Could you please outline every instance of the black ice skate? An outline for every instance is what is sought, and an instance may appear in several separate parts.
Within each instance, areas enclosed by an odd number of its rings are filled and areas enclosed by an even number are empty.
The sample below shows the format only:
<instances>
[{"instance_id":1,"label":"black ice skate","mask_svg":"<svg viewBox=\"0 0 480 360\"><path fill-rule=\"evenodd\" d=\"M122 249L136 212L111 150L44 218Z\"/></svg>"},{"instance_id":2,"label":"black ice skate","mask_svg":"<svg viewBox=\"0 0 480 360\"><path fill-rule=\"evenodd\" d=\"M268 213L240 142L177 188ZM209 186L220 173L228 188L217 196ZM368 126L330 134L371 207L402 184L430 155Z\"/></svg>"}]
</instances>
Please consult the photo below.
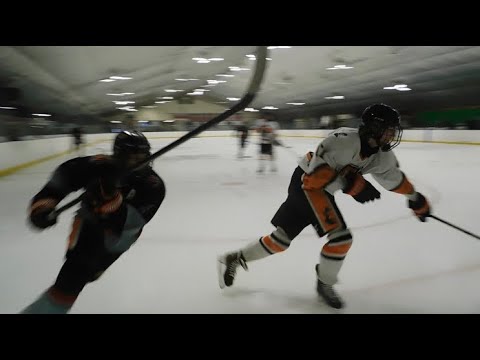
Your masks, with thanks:
<instances>
[{"instance_id":1,"label":"black ice skate","mask_svg":"<svg viewBox=\"0 0 480 360\"><path fill-rule=\"evenodd\" d=\"M338 309L343 308L344 304L340 296L334 290L332 285L329 285L322 282L318 277L318 264L316 265L317 281L317 291L320 296L328 305L336 309Z\"/></svg>"},{"instance_id":2,"label":"black ice skate","mask_svg":"<svg viewBox=\"0 0 480 360\"><path fill-rule=\"evenodd\" d=\"M241 252L237 252L219 256L217 259L217 266L219 286L223 289L225 286L229 287L232 285L235 278L237 268L240 264L244 270L248 271L246 261Z\"/></svg>"}]
</instances>

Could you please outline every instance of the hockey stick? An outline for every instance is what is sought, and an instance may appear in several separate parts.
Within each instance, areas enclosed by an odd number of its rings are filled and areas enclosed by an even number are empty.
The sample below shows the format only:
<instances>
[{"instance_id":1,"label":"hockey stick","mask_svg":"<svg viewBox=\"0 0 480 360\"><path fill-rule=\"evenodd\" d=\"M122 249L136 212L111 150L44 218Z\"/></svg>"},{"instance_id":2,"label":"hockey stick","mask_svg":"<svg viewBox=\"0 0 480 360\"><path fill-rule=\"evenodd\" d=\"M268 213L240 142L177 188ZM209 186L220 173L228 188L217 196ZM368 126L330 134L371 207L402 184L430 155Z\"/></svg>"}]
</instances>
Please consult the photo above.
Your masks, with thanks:
<instances>
[{"instance_id":1,"label":"hockey stick","mask_svg":"<svg viewBox=\"0 0 480 360\"><path fill-rule=\"evenodd\" d=\"M281 147L285 149L292 155L297 159L299 159L301 156L296 153L292 148L293 147L284 144L284 143L277 140L275 140L273 144Z\"/></svg>"},{"instance_id":2,"label":"hockey stick","mask_svg":"<svg viewBox=\"0 0 480 360\"><path fill-rule=\"evenodd\" d=\"M288 149L291 149L291 147L286 145L282 142L278 141L280 140L275 139L272 144L278 146Z\"/></svg>"},{"instance_id":3,"label":"hockey stick","mask_svg":"<svg viewBox=\"0 0 480 360\"><path fill-rule=\"evenodd\" d=\"M461 228L450 223L442 219L441 219L434 215L427 216L433 218L437 220L456 229L480 240L480 236L474 234Z\"/></svg>"},{"instance_id":4,"label":"hockey stick","mask_svg":"<svg viewBox=\"0 0 480 360\"><path fill-rule=\"evenodd\" d=\"M266 66L266 59L268 55L268 51L266 46L259 46L257 49L256 64L255 69L248 88L246 92L239 102L223 113L217 116L184 135L170 144L151 155L141 163L135 167L126 171L121 177L127 176L132 172L139 169L152 161L186 141L213 126L224 120L247 107L253 100L263 80ZM76 199L53 211L49 216L50 219L54 219L61 213L80 202L83 199L84 193Z\"/></svg>"}]
</instances>

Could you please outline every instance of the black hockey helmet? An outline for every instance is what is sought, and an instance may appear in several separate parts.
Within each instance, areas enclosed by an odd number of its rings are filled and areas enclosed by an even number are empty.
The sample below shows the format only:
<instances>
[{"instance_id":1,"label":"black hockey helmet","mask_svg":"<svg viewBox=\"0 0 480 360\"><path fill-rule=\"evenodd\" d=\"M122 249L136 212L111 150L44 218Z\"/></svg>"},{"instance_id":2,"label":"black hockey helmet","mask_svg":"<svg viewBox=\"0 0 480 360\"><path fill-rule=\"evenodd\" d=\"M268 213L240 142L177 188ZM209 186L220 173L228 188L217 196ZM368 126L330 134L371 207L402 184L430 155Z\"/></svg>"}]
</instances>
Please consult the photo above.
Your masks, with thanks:
<instances>
[{"instance_id":1,"label":"black hockey helmet","mask_svg":"<svg viewBox=\"0 0 480 360\"><path fill-rule=\"evenodd\" d=\"M144 154L145 158L151 155L150 151L151 147L149 142L143 133L135 130L129 131L124 130L117 135L114 142L113 149L113 156L119 160L126 163L127 163L130 155Z\"/></svg>"},{"instance_id":2,"label":"black hockey helmet","mask_svg":"<svg viewBox=\"0 0 480 360\"><path fill-rule=\"evenodd\" d=\"M368 106L364 111L361 118L361 122L359 128L359 134L362 139L367 140L372 137L379 145L382 151L388 151L394 148L400 143L403 131L403 130L400 124L401 118L399 112L391 106L381 103Z\"/></svg>"},{"instance_id":3,"label":"black hockey helmet","mask_svg":"<svg viewBox=\"0 0 480 360\"><path fill-rule=\"evenodd\" d=\"M268 121L274 121L275 119L275 114L273 112L269 111L261 110L260 113L260 117Z\"/></svg>"}]
</instances>

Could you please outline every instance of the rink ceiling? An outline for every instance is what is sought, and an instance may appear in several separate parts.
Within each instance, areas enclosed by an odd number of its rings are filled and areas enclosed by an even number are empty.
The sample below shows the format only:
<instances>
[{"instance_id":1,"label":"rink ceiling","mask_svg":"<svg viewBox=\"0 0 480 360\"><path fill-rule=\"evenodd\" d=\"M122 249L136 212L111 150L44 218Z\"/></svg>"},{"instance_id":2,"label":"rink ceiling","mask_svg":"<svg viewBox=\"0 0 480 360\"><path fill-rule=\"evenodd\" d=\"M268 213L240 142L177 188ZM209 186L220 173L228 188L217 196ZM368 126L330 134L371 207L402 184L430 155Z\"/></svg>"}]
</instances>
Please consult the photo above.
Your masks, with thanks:
<instances>
[{"instance_id":1,"label":"rink ceiling","mask_svg":"<svg viewBox=\"0 0 480 360\"><path fill-rule=\"evenodd\" d=\"M177 89L182 91L172 95L176 98L207 84L207 79L228 80L209 89L208 95L199 97L213 102L226 101L226 97L240 97L246 90L252 71L230 71L229 66L252 68L254 63L245 56L255 54L256 46L2 46L0 50L0 82L22 91L21 104L38 112L49 112L71 117L81 114L96 117L106 117L118 113L108 92L135 92L127 100L134 100L138 106L151 105L161 96L170 95L165 89ZM440 103L444 106L475 105L480 87L480 47L476 46L293 46L289 49L270 49L266 75L260 91L251 106L258 108L269 105L279 107L278 113L302 114L305 109L320 109L325 113L358 113L369 103L383 101L402 110L415 111L430 110ZM98 81L113 75L133 77L129 80L106 83ZM413 90L408 92L382 89L397 84L406 84ZM207 64L199 64L191 58L224 58ZM340 63L353 68L346 70L326 70ZM324 99L336 95L343 95L346 99L339 101ZM287 102L306 102L305 107L288 105ZM234 74L235 78L219 78L216 74ZM176 81L177 78L199 79L192 81Z\"/></svg>"}]
</instances>

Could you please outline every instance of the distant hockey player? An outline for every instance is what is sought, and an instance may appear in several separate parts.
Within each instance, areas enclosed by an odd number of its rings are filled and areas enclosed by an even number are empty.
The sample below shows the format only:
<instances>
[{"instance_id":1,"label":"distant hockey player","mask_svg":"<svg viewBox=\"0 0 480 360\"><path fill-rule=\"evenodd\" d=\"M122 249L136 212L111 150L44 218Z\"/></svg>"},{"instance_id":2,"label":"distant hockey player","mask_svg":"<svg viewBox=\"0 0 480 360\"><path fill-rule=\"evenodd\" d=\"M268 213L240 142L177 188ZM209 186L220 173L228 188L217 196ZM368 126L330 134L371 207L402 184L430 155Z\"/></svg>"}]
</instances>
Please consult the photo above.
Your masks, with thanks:
<instances>
[{"instance_id":1,"label":"distant hockey player","mask_svg":"<svg viewBox=\"0 0 480 360\"><path fill-rule=\"evenodd\" d=\"M254 126L254 130L259 134L260 138L259 143L260 147L259 162L259 166L256 173L263 173L265 170L267 160L270 164L270 168L272 172L276 172L277 170L274 147L277 143L277 132L279 128L278 123L274 119L273 114L269 113L263 113L261 118L257 120Z\"/></svg>"},{"instance_id":2,"label":"distant hockey player","mask_svg":"<svg viewBox=\"0 0 480 360\"><path fill-rule=\"evenodd\" d=\"M327 235L327 241L320 252L319 261L315 268L317 280L317 293L327 304L334 308L342 308L345 304L333 288L345 258L352 244L352 235L335 202L334 192L340 190L362 204L380 199L380 192L362 175L369 174L385 189L406 196L408 206L422 223L430 216L430 205L425 196L416 191L413 185L402 171L392 149L400 143L402 132L399 113L390 106L383 104L373 104L365 109L362 116L362 121L358 129L348 128L341 128L334 131L318 145L316 151L307 153L300 161L293 173L285 202L278 209L271 222L276 228L271 234L264 236L236 251L219 256L217 263L220 288L232 286L238 265L247 270L247 263L284 251L304 228L312 224L320 238Z\"/></svg>"},{"instance_id":3,"label":"distant hockey player","mask_svg":"<svg viewBox=\"0 0 480 360\"><path fill-rule=\"evenodd\" d=\"M72 147L76 150L74 151L79 151L80 149L80 147L83 143L83 132L81 127L77 126L72 130L72 141L73 139Z\"/></svg>"},{"instance_id":4,"label":"distant hockey player","mask_svg":"<svg viewBox=\"0 0 480 360\"><path fill-rule=\"evenodd\" d=\"M64 263L54 283L36 300L21 312L25 313L64 314L69 312L77 298L88 283L95 281L124 253L137 241L144 227L156 213L164 199L165 193L164 183L148 162L119 183L120 175L126 168L131 169L138 165L150 155L150 145L147 139L142 133L135 131L123 131L116 136L113 148L113 155L98 155L75 158L65 162L56 169L48 182L32 199L29 209L29 222L34 228L42 230L54 225L57 219L48 217L59 202L69 194L83 188L86 192L80 209L74 217Z\"/></svg>"},{"instance_id":5,"label":"distant hockey player","mask_svg":"<svg viewBox=\"0 0 480 360\"><path fill-rule=\"evenodd\" d=\"M249 134L249 128L245 121L242 121L241 123L236 126L237 137L239 138L239 147L237 156L238 158L242 158L246 155L244 154Z\"/></svg>"}]
</instances>

